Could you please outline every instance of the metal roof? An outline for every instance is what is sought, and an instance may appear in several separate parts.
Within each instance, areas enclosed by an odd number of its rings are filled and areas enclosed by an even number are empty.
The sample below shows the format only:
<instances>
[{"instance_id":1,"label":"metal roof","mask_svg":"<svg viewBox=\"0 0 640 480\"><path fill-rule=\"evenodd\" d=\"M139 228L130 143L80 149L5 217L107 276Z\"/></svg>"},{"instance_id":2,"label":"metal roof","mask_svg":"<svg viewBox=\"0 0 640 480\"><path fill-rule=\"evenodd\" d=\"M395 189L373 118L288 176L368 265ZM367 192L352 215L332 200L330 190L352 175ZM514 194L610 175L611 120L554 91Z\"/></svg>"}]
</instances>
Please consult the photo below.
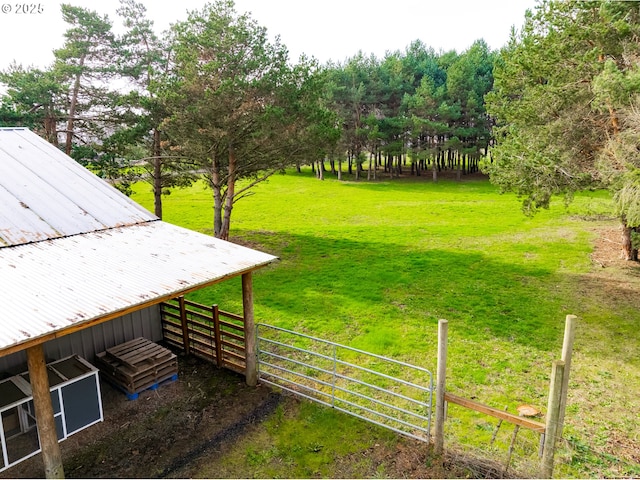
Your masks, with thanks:
<instances>
[{"instance_id":1,"label":"metal roof","mask_svg":"<svg viewBox=\"0 0 640 480\"><path fill-rule=\"evenodd\" d=\"M0 247L16 245L155 220L155 216L79 164L56 147L26 128L0 128Z\"/></svg>"},{"instance_id":2,"label":"metal roof","mask_svg":"<svg viewBox=\"0 0 640 480\"><path fill-rule=\"evenodd\" d=\"M0 249L0 304L2 308L0 319L0 357L3 350L72 327L82 328L82 324L123 310L155 303L154 299L163 299L262 267L275 260L274 256L160 221L145 224L119 228L13 247Z\"/></svg>"},{"instance_id":3,"label":"metal roof","mask_svg":"<svg viewBox=\"0 0 640 480\"><path fill-rule=\"evenodd\" d=\"M207 285L257 269L275 260L274 256L163 222L29 130L21 128L0 128L0 307L0 356L60 335L65 330L75 330Z\"/></svg>"}]
</instances>

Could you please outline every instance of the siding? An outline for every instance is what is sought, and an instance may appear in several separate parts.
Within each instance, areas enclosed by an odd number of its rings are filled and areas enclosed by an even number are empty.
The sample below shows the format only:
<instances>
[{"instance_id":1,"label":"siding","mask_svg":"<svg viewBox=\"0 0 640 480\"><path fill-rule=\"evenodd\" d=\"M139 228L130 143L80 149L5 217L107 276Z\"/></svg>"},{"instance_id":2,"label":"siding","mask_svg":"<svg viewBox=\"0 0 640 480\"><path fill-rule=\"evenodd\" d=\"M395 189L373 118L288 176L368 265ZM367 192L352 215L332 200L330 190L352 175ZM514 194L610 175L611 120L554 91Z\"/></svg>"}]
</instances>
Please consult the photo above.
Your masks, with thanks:
<instances>
[{"instance_id":1,"label":"siding","mask_svg":"<svg viewBox=\"0 0 640 480\"><path fill-rule=\"evenodd\" d=\"M144 337L155 342L162 340L162 335L159 304L155 306L133 312L124 316L98 325L51 341L44 344L45 357L48 362L69 356L76 353L92 363L96 354L113 346L138 337ZM0 357L0 375L5 374L12 375L27 371L27 359L26 350L11 355Z\"/></svg>"}]
</instances>

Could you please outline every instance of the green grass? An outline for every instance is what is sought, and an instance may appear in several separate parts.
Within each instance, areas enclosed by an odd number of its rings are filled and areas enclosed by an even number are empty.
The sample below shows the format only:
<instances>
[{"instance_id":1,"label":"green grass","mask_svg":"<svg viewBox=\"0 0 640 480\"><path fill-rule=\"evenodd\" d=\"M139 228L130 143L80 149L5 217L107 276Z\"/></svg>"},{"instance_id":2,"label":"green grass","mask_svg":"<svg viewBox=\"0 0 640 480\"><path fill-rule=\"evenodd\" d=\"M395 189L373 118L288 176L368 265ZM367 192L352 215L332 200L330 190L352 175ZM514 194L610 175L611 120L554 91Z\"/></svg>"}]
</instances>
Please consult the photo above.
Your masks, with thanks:
<instances>
[{"instance_id":1,"label":"green grass","mask_svg":"<svg viewBox=\"0 0 640 480\"><path fill-rule=\"evenodd\" d=\"M398 439L388 431L360 421L353 417L338 413L310 402L304 402L298 405L290 403L279 406L274 415L264 424L265 428L245 442L237 444L226 454L223 461L216 461L202 468L199 476L209 478L232 478L238 476L237 471L245 472L242 476L254 478L329 478L334 475L333 464L337 458L358 454L369 446L367 442L373 438L379 444L394 445ZM371 467L365 461L362 465L350 466L348 471L370 471ZM338 421L341 428L335 428Z\"/></svg>"},{"instance_id":2,"label":"green grass","mask_svg":"<svg viewBox=\"0 0 640 480\"><path fill-rule=\"evenodd\" d=\"M602 219L612 206L605 192L580 194L567 210L560 202L532 218L522 215L517 197L499 194L486 180L458 182L413 180L366 182L317 181L310 173L280 175L255 188L253 195L237 203L232 214L231 235L281 259L254 276L255 313L258 321L302 332L435 370L438 319L449 320L449 349L448 390L500 408L528 402L545 410L551 362L560 356L565 315L579 315L572 386L566 431L580 448L569 452L557 470L565 476L615 476L637 474L629 453L621 450L622 465L605 459L615 455L616 441L626 445L637 442L637 418L640 377L637 302L610 297L587 279L592 267L590 259L597 228L612 223ZM212 194L201 184L187 190L177 190L164 199L164 220L209 234L212 230ZM191 299L207 304L218 303L223 310L242 312L240 281L236 279L192 294ZM595 450L604 454L594 465L583 451L602 424L611 432ZM138 185L133 199L152 210L152 197L146 185ZM610 389L623 389L616 398ZM460 422L460 437L467 426ZM270 453L259 450L256 457ZM608 379L597 372L608 372Z\"/></svg>"}]
</instances>

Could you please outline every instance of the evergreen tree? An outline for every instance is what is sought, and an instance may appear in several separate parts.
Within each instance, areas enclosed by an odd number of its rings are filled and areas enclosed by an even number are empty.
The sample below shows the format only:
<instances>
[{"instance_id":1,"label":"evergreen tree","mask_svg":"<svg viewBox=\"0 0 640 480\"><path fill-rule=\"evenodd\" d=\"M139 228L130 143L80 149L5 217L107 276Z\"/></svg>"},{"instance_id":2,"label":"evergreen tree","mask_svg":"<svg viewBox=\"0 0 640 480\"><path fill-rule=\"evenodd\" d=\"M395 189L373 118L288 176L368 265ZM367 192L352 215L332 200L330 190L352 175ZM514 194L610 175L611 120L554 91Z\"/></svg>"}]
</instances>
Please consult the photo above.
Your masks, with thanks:
<instances>
[{"instance_id":1,"label":"evergreen tree","mask_svg":"<svg viewBox=\"0 0 640 480\"><path fill-rule=\"evenodd\" d=\"M31 67L25 68L14 63L6 70L0 73L0 83L6 84L7 92L0 101L0 126L23 126L28 127L51 143L57 146L59 142L58 133L58 123L64 116L65 87L59 82L52 70L43 70Z\"/></svg>"},{"instance_id":2,"label":"evergreen tree","mask_svg":"<svg viewBox=\"0 0 640 480\"><path fill-rule=\"evenodd\" d=\"M207 5L200 11L191 12L187 21L176 24L173 28L172 50L176 53L170 80L163 91L163 97L171 114L164 126L181 154L191 159L204 169L214 197L214 234L219 238L228 239L233 204L257 183L289 165L295 165L297 159L309 155L309 150L304 147L304 141L320 131L311 128L310 121L317 118L311 113L322 107L319 102L321 91L313 81L313 64L304 61L294 68L289 66L287 51L278 38L272 43L268 42L266 30L247 15L237 15L232 1L221 0ZM247 181L238 188L238 180Z\"/></svg>"},{"instance_id":3,"label":"evergreen tree","mask_svg":"<svg viewBox=\"0 0 640 480\"><path fill-rule=\"evenodd\" d=\"M633 195L622 195L623 189L633 177L634 163L606 153L616 149L610 146L623 142L620 112L633 108L631 92L637 77L640 30L638 3L620 2L543 1L534 12L528 12L521 34L513 35L509 44L502 52L496 65L494 91L487 96L488 110L500 122L497 133L498 145L493 149L494 163L487 168L492 180L505 191L513 191L524 197L523 209L530 214L540 207L547 208L553 195L560 194L569 202L575 192L583 188L607 187L620 199L633 200ZM626 234L625 249L628 258L634 258L630 229L639 226L630 223L627 216L621 215Z\"/></svg>"},{"instance_id":4,"label":"evergreen tree","mask_svg":"<svg viewBox=\"0 0 640 480\"><path fill-rule=\"evenodd\" d=\"M168 72L170 50L164 41L155 34L152 21L147 19L144 5L133 0L120 0L120 7L117 12L122 19L126 31L115 41L117 71L120 78L126 81L128 92L121 98L121 105L127 109L117 132L109 137L108 142L109 149L120 156L136 163L145 173L140 177L151 184L154 195L154 209L157 216L162 219L162 195L169 193L171 188L189 186L197 177L194 164L181 156L173 154L167 147L168 141L159 127L169 114L156 92L162 89L161 84Z\"/></svg>"},{"instance_id":5,"label":"evergreen tree","mask_svg":"<svg viewBox=\"0 0 640 480\"><path fill-rule=\"evenodd\" d=\"M115 95L107 86L108 80L113 78L113 35L111 31L112 25L107 16L102 16L96 12L67 4L61 4L62 17L69 26L64 35L65 41L63 47L54 51L55 61L53 67L54 74L60 79L68 95L67 104L64 150L70 156L76 143L83 147L94 144L109 133L108 117L112 113L107 107L115 104Z\"/></svg>"}]
</instances>

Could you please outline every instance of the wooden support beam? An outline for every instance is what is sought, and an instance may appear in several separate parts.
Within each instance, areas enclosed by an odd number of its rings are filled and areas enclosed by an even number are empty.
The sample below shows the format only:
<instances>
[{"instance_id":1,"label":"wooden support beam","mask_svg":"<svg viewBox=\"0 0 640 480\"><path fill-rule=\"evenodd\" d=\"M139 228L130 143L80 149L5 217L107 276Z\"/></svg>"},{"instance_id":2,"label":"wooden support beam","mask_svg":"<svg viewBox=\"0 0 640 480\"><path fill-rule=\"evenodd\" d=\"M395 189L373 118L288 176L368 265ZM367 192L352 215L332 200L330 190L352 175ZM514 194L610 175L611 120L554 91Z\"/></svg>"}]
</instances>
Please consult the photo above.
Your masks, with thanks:
<instances>
[{"instance_id":1,"label":"wooden support beam","mask_svg":"<svg viewBox=\"0 0 640 480\"><path fill-rule=\"evenodd\" d=\"M252 277L251 271L242 275L243 312L245 335L245 365L246 363L245 377L247 385L252 386L256 386L258 381L257 368L256 332L254 317Z\"/></svg>"},{"instance_id":2,"label":"wooden support beam","mask_svg":"<svg viewBox=\"0 0 640 480\"><path fill-rule=\"evenodd\" d=\"M64 473L61 453L58 441L51 398L50 388L42 343L27 349L27 355L29 376L33 397L38 432L44 466L45 478L64 478Z\"/></svg>"},{"instance_id":3,"label":"wooden support beam","mask_svg":"<svg viewBox=\"0 0 640 480\"><path fill-rule=\"evenodd\" d=\"M457 396L447 392L445 395L445 401L465 407L520 426L539 433L545 433L545 424L501 410L488 406L472 400Z\"/></svg>"}]
</instances>

